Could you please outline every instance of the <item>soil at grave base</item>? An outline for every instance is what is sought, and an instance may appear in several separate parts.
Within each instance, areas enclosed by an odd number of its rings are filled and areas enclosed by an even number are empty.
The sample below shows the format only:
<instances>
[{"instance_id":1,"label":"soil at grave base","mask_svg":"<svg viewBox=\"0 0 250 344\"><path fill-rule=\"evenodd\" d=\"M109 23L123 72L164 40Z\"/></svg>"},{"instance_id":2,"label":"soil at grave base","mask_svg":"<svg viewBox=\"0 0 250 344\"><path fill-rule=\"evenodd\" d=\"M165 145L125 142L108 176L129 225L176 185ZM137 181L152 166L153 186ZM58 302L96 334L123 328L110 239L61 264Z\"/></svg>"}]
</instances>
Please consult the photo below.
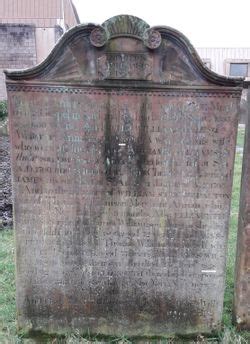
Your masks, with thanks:
<instances>
[{"instance_id":1,"label":"soil at grave base","mask_svg":"<svg viewBox=\"0 0 250 344\"><path fill-rule=\"evenodd\" d=\"M1 134L0 139L0 230L4 228L13 226L12 209L12 194L11 177L10 154L10 150L9 137Z\"/></svg>"}]
</instances>

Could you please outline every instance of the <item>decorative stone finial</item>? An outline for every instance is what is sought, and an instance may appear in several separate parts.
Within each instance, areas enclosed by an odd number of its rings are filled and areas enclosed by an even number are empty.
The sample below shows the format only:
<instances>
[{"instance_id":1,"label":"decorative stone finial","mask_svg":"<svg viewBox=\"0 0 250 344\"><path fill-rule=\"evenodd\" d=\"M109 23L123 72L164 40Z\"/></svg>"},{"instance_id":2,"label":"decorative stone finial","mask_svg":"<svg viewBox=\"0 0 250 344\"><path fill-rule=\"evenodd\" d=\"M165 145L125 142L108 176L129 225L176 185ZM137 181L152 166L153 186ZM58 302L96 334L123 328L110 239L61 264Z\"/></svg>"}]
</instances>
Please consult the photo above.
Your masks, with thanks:
<instances>
[{"instance_id":1,"label":"decorative stone finial","mask_svg":"<svg viewBox=\"0 0 250 344\"><path fill-rule=\"evenodd\" d=\"M96 47L100 47L104 46L107 40L110 39L123 36L126 37L132 37L143 41L146 46L151 49L155 49L159 47L161 43L161 36L160 32L150 28L146 22L139 18L133 16L125 15L119 15L121 16L116 16L106 21L101 25L92 30L90 36L90 40L92 44Z\"/></svg>"}]
</instances>

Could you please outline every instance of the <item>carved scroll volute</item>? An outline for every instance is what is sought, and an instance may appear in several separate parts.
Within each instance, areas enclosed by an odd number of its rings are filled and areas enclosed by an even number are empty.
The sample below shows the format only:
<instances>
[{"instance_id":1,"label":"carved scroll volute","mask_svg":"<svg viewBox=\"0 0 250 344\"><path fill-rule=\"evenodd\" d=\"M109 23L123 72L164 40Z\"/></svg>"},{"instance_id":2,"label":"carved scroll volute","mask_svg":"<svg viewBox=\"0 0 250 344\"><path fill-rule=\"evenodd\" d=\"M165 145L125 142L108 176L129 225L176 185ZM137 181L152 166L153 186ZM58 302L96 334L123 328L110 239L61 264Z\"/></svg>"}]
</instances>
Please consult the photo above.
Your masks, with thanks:
<instances>
[{"instance_id":1,"label":"carved scroll volute","mask_svg":"<svg viewBox=\"0 0 250 344\"><path fill-rule=\"evenodd\" d=\"M161 35L159 31L153 29L149 29L145 31L143 39L145 45L150 49L155 49L159 47L161 43L162 39L161 40Z\"/></svg>"},{"instance_id":2,"label":"carved scroll volute","mask_svg":"<svg viewBox=\"0 0 250 344\"><path fill-rule=\"evenodd\" d=\"M98 47L103 47L105 44L107 40L107 34L104 28L100 26L91 31L90 38L90 42L91 42L93 46Z\"/></svg>"}]
</instances>

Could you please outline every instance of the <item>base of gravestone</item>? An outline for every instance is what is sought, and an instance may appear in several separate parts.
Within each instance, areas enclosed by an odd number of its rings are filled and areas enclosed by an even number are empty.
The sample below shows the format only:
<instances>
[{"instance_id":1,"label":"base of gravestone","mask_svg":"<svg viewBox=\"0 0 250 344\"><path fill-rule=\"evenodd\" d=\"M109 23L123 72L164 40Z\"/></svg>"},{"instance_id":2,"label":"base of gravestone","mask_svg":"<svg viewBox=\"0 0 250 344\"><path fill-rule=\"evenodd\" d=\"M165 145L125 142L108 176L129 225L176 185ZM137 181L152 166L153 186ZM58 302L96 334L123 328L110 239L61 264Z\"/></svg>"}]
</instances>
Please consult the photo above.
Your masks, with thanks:
<instances>
[{"instance_id":1,"label":"base of gravestone","mask_svg":"<svg viewBox=\"0 0 250 344\"><path fill-rule=\"evenodd\" d=\"M199 330L192 327L191 329L181 328L177 331L167 327L159 329L156 327L148 327L142 324L134 328L130 327L125 328L124 324L119 324L119 321L116 325L109 323L105 323L96 329L79 325L78 327L68 326L62 326L53 319L53 326L51 321L45 319L37 321L33 319L33 323L26 321L18 323L20 331L28 338L34 338L38 340L51 337L62 338L72 337L87 338L105 340L111 340L116 341L120 338L128 338L132 340L132 343L144 343L143 340L170 340L173 338L179 338L185 342L190 339L199 338L217 337L222 330L222 326L218 324L216 327L209 329L200 326Z\"/></svg>"},{"instance_id":2,"label":"base of gravestone","mask_svg":"<svg viewBox=\"0 0 250 344\"><path fill-rule=\"evenodd\" d=\"M109 335L96 334L86 333L82 333L77 330L75 332L53 333L46 333L39 331L31 331L26 333L22 332L22 344L40 344L44 343L63 344L109 344L113 343L120 344L179 344L183 343L188 344L203 344L210 343L208 344L218 343L218 339L221 335L221 331L210 333L183 335L174 334L170 334L166 336L131 336L131 337L124 335L117 336Z\"/></svg>"},{"instance_id":3,"label":"base of gravestone","mask_svg":"<svg viewBox=\"0 0 250 344\"><path fill-rule=\"evenodd\" d=\"M193 338L174 337L164 338L125 338L127 337L119 338L113 338L113 337L102 339L101 338L95 339L97 338L80 337L77 335L70 335L64 338L56 337L42 337L24 338L22 342L24 344L41 344L46 342L55 344L59 343L68 344L80 344L78 343L87 344L109 344L113 343L118 344L179 344L183 343L188 344L205 344L207 343L212 344L218 343L217 339L214 337L207 338L201 335Z\"/></svg>"}]
</instances>

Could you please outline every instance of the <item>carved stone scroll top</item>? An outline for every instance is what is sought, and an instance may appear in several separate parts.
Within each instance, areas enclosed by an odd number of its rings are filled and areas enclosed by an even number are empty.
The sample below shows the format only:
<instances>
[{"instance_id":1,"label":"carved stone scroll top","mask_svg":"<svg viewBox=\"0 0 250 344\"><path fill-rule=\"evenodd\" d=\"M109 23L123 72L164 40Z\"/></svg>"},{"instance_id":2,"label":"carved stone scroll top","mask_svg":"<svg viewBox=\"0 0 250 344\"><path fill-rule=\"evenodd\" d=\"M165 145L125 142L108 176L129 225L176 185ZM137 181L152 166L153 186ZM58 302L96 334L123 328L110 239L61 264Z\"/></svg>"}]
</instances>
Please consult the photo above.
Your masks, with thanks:
<instances>
[{"instance_id":1,"label":"carved stone scroll top","mask_svg":"<svg viewBox=\"0 0 250 344\"><path fill-rule=\"evenodd\" d=\"M155 49L159 47L161 43L162 40L161 35L157 30L152 29L148 28L150 29L145 30L142 36L136 35L134 35L134 37L140 39L144 42L145 46L149 48L150 49ZM108 34L104 28L100 26L101 27L97 27L91 31L90 37L90 41L92 45L99 48L104 46L108 40L108 39L112 38L112 35ZM129 35L132 36L133 38L133 35ZM122 34L125 35L127 34Z\"/></svg>"}]
</instances>

